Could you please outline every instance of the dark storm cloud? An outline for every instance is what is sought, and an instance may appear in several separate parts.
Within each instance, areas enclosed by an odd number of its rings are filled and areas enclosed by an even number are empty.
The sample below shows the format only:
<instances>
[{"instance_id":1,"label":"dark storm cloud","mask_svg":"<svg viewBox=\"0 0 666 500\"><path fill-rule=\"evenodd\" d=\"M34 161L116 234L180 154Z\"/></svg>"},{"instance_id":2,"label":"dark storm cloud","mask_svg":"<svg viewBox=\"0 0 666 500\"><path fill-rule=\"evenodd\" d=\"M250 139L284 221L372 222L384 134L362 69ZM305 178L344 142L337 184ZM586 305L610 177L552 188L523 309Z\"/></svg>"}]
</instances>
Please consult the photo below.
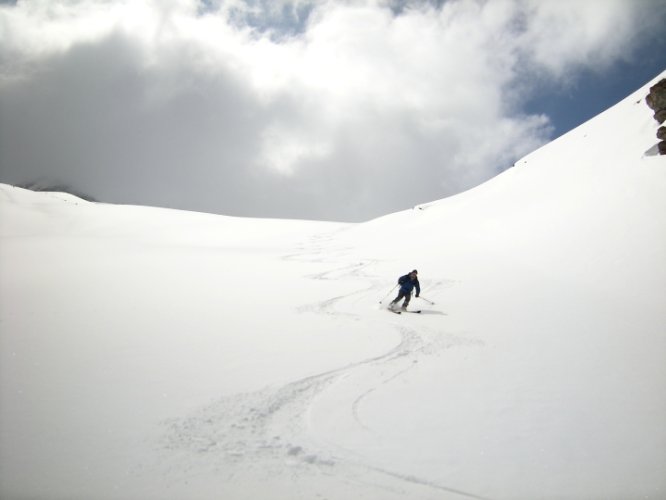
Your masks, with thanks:
<instances>
[{"instance_id":1,"label":"dark storm cloud","mask_svg":"<svg viewBox=\"0 0 666 500\"><path fill-rule=\"evenodd\" d=\"M253 133L261 117L241 83L219 71L213 76L197 74L189 63L186 49L170 55L171 61L163 68L147 68L140 57L141 49L122 36L112 36L98 42L75 46L64 54L50 58L39 65L39 76L4 88L2 96L2 162L13 165L22 179L51 177L60 182L70 182L102 199L112 199L123 202L166 203L171 202L180 205L194 194L189 191L205 178L207 184L218 184L223 198L228 199L227 207L232 207L234 190L228 187L247 182L246 159L257 146ZM177 67L189 74L186 79L172 72ZM166 186L172 186L172 194L165 195Z\"/></svg>"}]
</instances>

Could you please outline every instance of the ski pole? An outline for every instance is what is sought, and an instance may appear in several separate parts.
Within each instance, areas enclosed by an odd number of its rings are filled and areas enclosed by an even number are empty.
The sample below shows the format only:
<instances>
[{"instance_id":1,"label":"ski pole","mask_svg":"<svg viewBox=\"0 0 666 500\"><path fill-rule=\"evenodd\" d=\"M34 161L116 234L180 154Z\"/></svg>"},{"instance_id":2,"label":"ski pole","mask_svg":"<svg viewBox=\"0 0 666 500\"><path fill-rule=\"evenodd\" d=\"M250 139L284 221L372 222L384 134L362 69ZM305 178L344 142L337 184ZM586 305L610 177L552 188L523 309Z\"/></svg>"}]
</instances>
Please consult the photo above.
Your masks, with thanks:
<instances>
[{"instance_id":1,"label":"ski pole","mask_svg":"<svg viewBox=\"0 0 666 500\"><path fill-rule=\"evenodd\" d=\"M419 297L417 297L429 303L430 304L434 305L436 303L432 301L430 301L430 300L419 295Z\"/></svg>"},{"instance_id":2,"label":"ski pole","mask_svg":"<svg viewBox=\"0 0 666 500\"><path fill-rule=\"evenodd\" d=\"M384 300L392 294L395 289L399 285L395 285L388 293L384 298L379 301L380 304L383 303Z\"/></svg>"}]
</instances>

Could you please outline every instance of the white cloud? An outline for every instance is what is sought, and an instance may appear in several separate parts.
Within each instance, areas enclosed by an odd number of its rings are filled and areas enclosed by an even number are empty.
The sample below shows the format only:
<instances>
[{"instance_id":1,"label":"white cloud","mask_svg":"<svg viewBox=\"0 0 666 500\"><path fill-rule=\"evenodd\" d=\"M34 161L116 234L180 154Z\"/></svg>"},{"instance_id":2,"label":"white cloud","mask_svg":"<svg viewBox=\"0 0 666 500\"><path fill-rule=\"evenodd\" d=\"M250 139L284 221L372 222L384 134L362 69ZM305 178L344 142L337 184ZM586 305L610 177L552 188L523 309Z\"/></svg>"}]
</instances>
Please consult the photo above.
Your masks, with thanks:
<instances>
[{"instance_id":1,"label":"white cloud","mask_svg":"<svg viewBox=\"0 0 666 500\"><path fill-rule=\"evenodd\" d=\"M633 1L456 0L428 2L266 0L203 2L194 0L30 1L0 8L0 104L4 110L0 122L0 169L10 177L49 175L72 178L99 198L123 201L130 191L134 201L170 205L170 199L187 208L239 214L361 219L448 195L483 181L547 139L550 129L546 117L522 115L519 92L529 91L529 70L565 79L579 65L604 65L616 60L641 29L640 5ZM137 185L117 193L120 178ZM114 149L119 137L130 148ZM184 185L192 189L190 196L181 194ZM75 109L66 111L54 99Z\"/></svg>"},{"instance_id":2,"label":"white cloud","mask_svg":"<svg viewBox=\"0 0 666 500\"><path fill-rule=\"evenodd\" d=\"M294 165L305 162L325 158L332 154L332 146L324 141L320 134L314 133L310 130L289 130L282 123L266 127L261 137L262 151L258 159L259 165L264 165L286 175L293 174Z\"/></svg>"},{"instance_id":3,"label":"white cloud","mask_svg":"<svg viewBox=\"0 0 666 500\"><path fill-rule=\"evenodd\" d=\"M587 0L582 2L573 0L551 1L528 0L525 4L525 15L529 20L524 33L519 38L522 48L533 62L544 67L557 76L574 65L603 66L611 62L621 55L635 30L644 23L639 22L641 16L650 15L643 8L658 3L644 0L629 3L624 0Z\"/></svg>"}]
</instances>

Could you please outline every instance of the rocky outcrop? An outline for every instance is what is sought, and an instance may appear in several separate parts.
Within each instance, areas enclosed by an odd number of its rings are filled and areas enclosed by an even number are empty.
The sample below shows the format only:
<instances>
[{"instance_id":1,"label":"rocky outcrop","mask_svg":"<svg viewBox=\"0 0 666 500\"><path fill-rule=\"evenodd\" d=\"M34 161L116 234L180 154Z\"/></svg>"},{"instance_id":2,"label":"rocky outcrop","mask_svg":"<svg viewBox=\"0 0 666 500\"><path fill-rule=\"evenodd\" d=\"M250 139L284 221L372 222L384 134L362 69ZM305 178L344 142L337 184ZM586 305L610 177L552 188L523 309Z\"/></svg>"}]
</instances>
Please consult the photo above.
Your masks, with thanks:
<instances>
[{"instance_id":1,"label":"rocky outcrop","mask_svg":"<svg viewBox=\"0 0 666 500\"><path fill-rule=\"evenodd\" d=\"M654 117L660 124L665 122L666 120L666 109L660 109L655 112Z\"/></svg>"},{"instance_id":2,"label":"rocky outcrop","mask_svg":"<svg viewBox=\"0 0 666 500\"><path fill-rule=\"evenodd\" d=\"M657 138L661 139L662 140L666 140L666 126L663 126L659 128L657 132Z\"/></svg>"},{"instance_id":3,"label":"rocky outcrop","mask_svg":"<svg viewBox=\"0 0 666 500\"><path fill-rule=\"evenodd\" d=\"M655 120L660 124L664 123L666 120L666 77L650 88L649 94L646 98L647 105L655 112L654 115ZM663 126L658 129L657 136L661 141L658 145L659 154L666 155L666 127Z\"/></svg>"}]
</instances>

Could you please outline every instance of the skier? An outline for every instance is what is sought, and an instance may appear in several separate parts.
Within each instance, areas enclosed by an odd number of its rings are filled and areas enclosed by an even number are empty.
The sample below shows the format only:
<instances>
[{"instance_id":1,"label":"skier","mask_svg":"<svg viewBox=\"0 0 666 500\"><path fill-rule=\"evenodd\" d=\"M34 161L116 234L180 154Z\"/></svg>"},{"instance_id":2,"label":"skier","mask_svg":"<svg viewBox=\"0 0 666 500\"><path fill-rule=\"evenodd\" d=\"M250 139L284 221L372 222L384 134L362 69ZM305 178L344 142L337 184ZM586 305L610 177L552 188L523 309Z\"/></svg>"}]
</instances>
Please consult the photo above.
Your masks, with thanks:
<instances>
[{"instance_id":1,"label":"skier","mask_svg":"<svg viewBox=\"0 0 666 500\"><path fill-rule=\"evenodd\" d=\"M420 286L417 275L417 270L414 270L409 273L399 278L398 283L400 286L398 296L390 303L389 308L393 308L400 300L404 298L402 309L406 309L409 304L411 298L412 290L416 288L416 297L419 297L420 291Z\"/></svg>"}]
</instances>

